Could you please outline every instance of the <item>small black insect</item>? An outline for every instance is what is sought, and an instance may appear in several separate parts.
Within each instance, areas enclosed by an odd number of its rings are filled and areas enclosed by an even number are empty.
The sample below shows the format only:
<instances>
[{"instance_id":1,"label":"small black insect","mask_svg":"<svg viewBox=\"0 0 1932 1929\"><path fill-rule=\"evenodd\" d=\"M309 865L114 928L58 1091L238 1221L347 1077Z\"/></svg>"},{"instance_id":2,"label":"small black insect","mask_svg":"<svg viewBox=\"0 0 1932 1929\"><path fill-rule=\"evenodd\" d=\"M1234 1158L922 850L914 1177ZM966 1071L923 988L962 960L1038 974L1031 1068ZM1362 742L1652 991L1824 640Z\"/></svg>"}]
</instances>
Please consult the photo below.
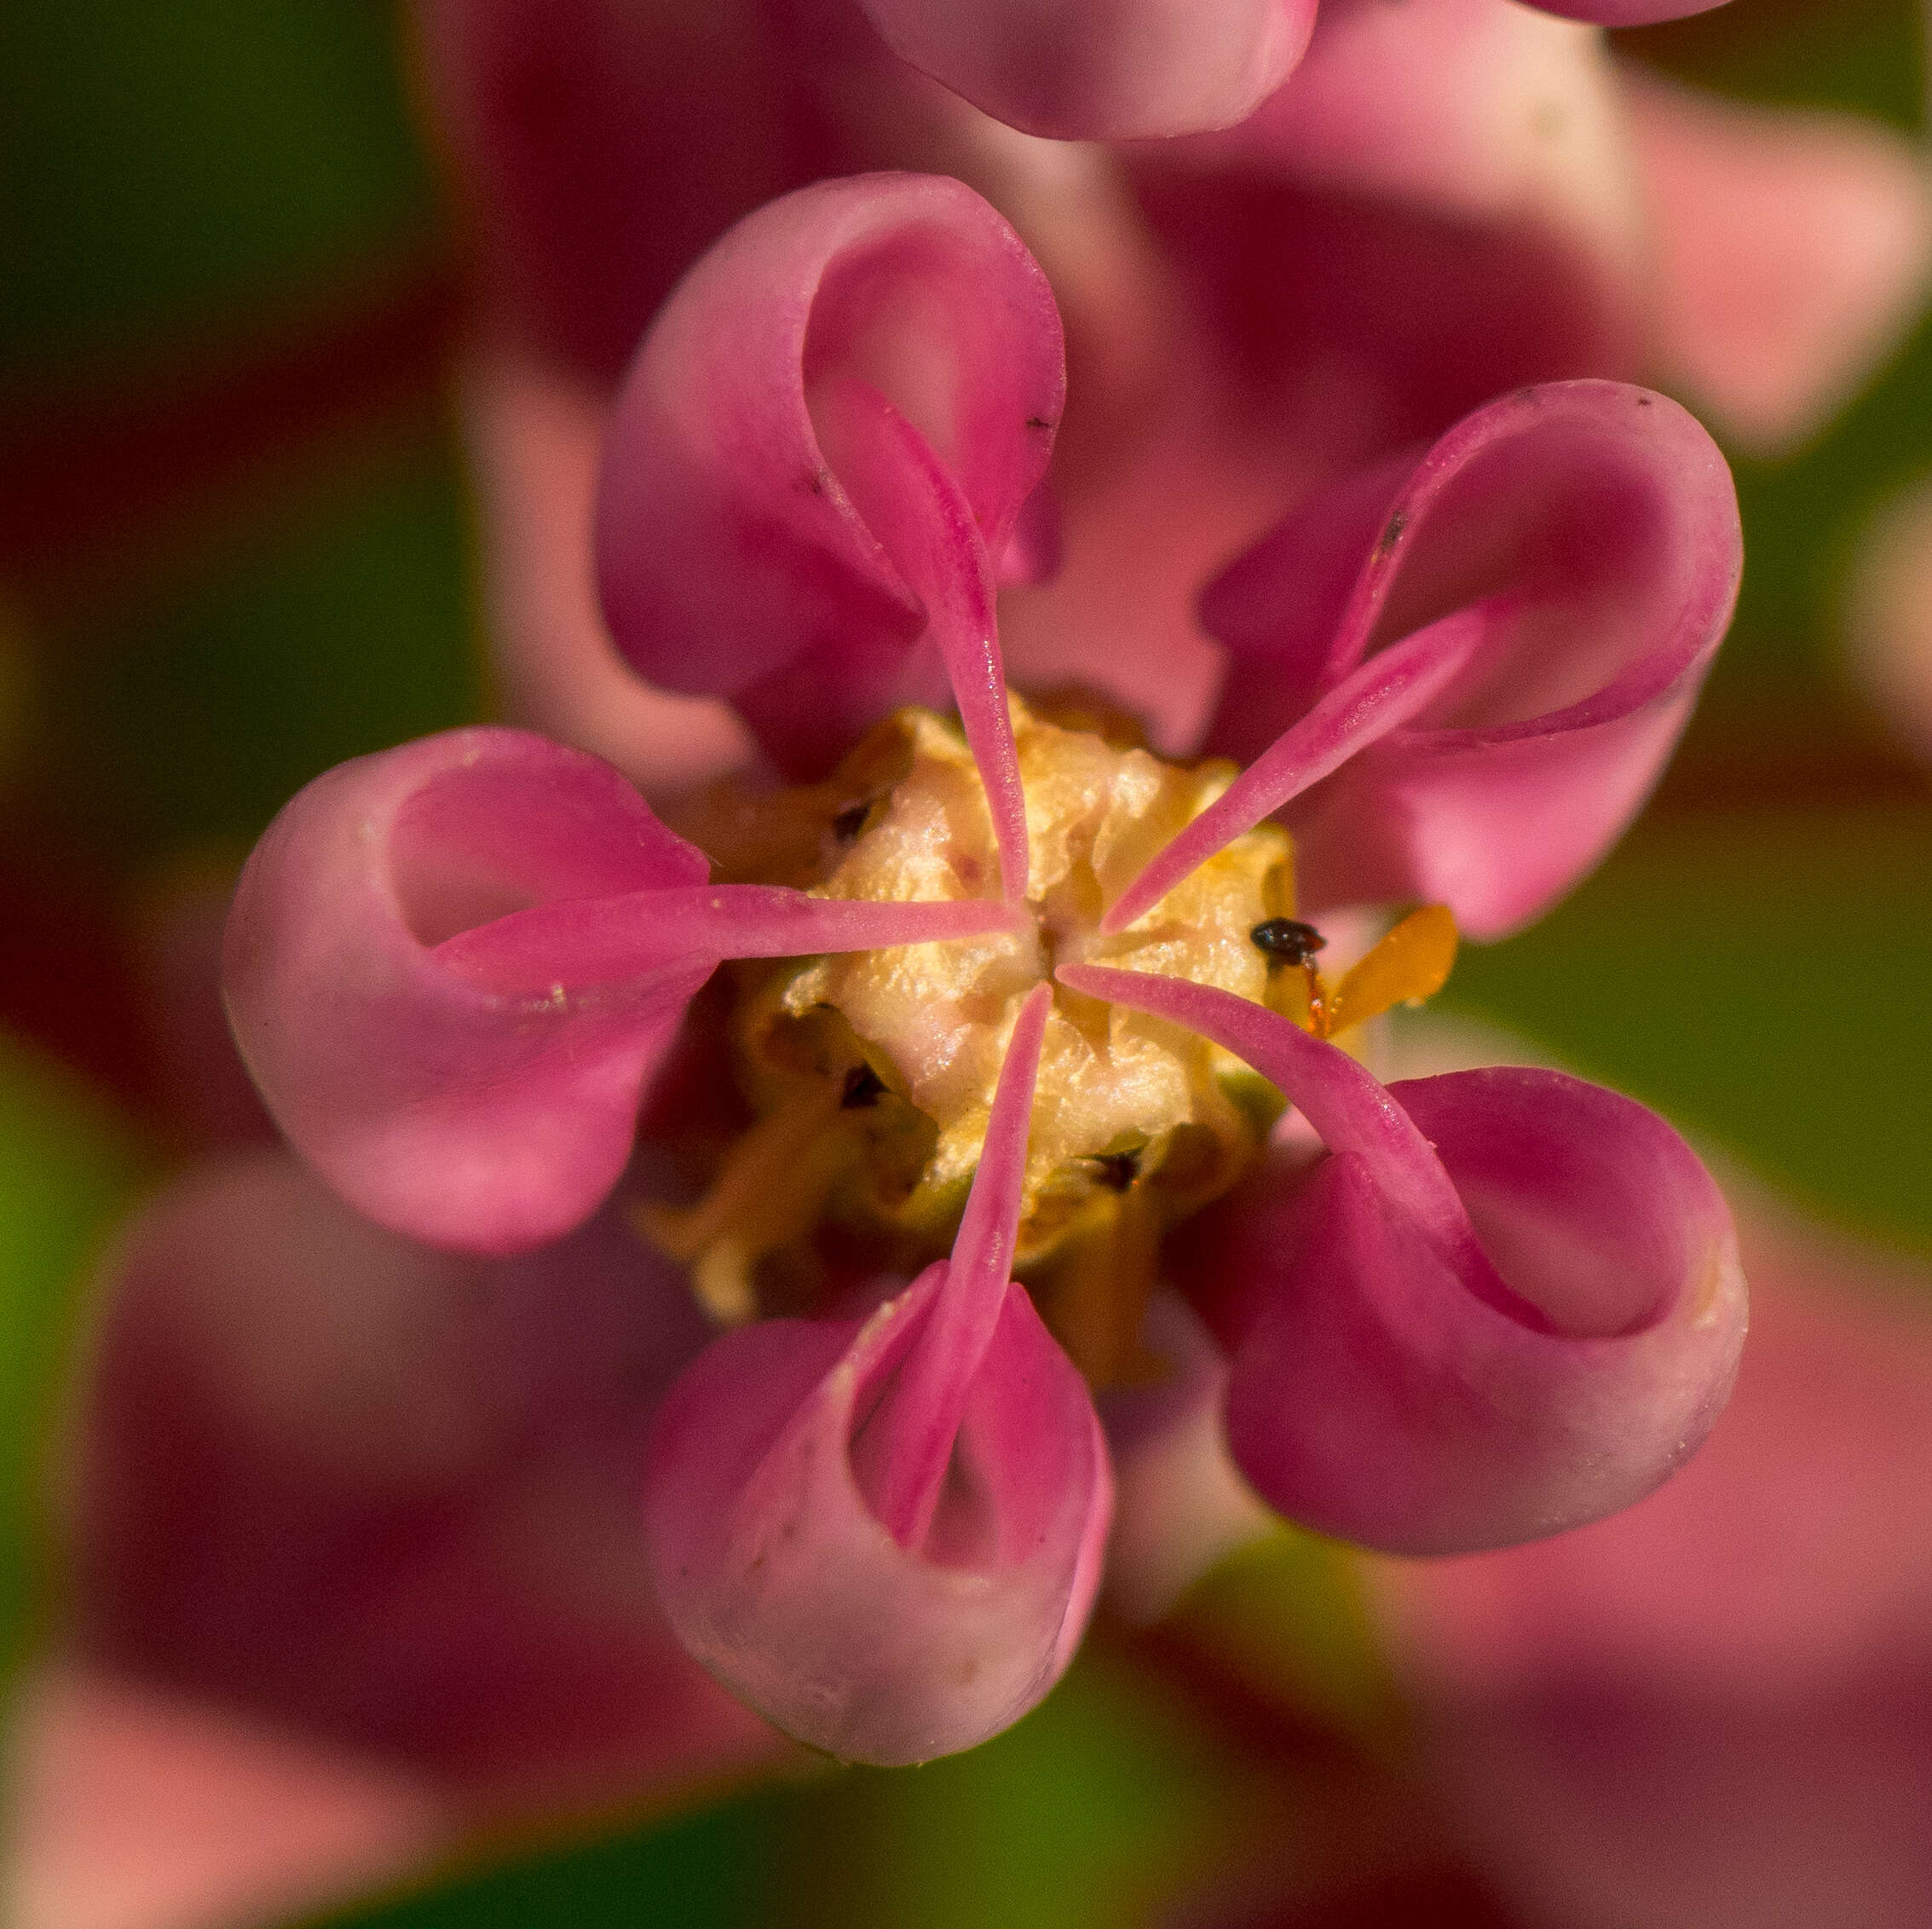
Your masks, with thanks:
<instances>
[{"instance_id":1,"label":"small black insect","mask_svg":"<svg viewBox=\"0 0 1932 1929\"><path fill-rule=\"evenodd\" d=\"M848 1070L844 1081L839 1102L841 1110L865 1109L873 1106L888 1089L868 1064L862 1063Z\"/></svg>"},{"instance_id":2,"label":"small black insect","mask_svg":"<svg viewBox=\"0 0 1932 1929\"><path fill-rule=\"evenodd\" d=\"M1139 1177L1142 1154L1135 1149L1125 1152L1090 1156L1086 1162L1098 1169L1095 1175L1100 1184L1117 1193L1125 1193Z\"/></svg>"},{"instance_id":3,"label":"small black insect","mask_svg":"<svg viewBox=\"0 0 1932 1929\"><path fill-rule=\"evenodd\" d=\"M1325 948L1326 939L1314 927L1300 921L1284 917L1269 918L1251 929L1250 940L1275 963L1306 965L1314 954Z\"/></svg>"},{"instance_id":4,"label":"small black insect","mask_svg":"<svg viewBox=\"0 0 1932 1929\"><path fill-rule=\"evenodd\" d=\"M863 828L871 808L870 801L862 800L843 808L833 816L831 826L833 835L840 843L851 843L857 838Z\"/></svg>"}]
</instances>

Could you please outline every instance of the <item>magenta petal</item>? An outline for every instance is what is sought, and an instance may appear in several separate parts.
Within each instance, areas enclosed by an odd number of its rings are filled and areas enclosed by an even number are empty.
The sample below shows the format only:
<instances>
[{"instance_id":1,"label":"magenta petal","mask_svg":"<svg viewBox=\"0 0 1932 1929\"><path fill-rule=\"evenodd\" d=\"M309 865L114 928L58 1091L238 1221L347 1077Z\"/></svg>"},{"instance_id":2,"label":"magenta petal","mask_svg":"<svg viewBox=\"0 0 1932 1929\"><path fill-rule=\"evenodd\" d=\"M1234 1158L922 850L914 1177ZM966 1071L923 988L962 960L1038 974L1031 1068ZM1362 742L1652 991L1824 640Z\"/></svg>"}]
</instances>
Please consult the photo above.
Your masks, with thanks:
<instances>
[{"instance_id":1,"label":"magenta petal","mask_svg":"<svg viewBox=\"0 0 1932 1929\"><path fill-rule=\"evenodd\" d=\"M920 1761L973 1746L1008 1725L1044 1695L1072 1658L1098 1583L1112 1493L1104 1443L1083 1381L1041 1325L1023 1288L1011 1285L958 1429L947 1493L924 1546L903 1547L874 1515L854 1474L851 1447L893 1370L917 1343L940 1283L934 1268L860 1327L787 1320L744 1329L717 1341L672 1389L655 1424L647 1480L645 1528L664 1608L687 1647L723 1681L784 1730L841 1758L891 1764Z\"/></svg>"},{"instance_id":2,"label":"magenta petal","mask_svg":"<svg viewBox=\"0 0 1932 1929\"><path fill-rule=\"evenodd\" d=\"M1330 1150L1312 1170L1282 1152L1172 1248L1187 1285L1204 1301L1232 1355L1226 1421L1233 1457L1259 1492L1283 1512L1321 1529L1397 1552L1439 1553L1509 1545L1601 1516L1641 1498L1690 1455L1721 1412L1736 1369L1747 1308L1729 1210L1700 1162L1668 1124L1631 1100L1557 1072L1507 1067L1381 1085L1344 1054L1261 1007L1205 986L1091 966L1066 965L1058 974L1075 987L1190 1025L1238 1053L1281 1087Z\"/></svg>"},{"instance_id":3,"label":"magenta petal","mask_svg":"<svg viewBox=\"0 0 1932 1929\"><path fill-rule=\"evenodd\" d=\"M1318 0L859 0L892 50L1000 120L1031 133L1062 139L1134 138L1226 127L1243 118L1284 79L1306 47Z\"/></svg>"},{"instance_id":4,"label":"magenta petal","mask_svg":"<svg viewBox=\"0 0 1932 1929\"><path fill-rule=\"evenodd\" d=\"M1690 1455L1723 1407L1745 1331L1745 1297L1729 1215L1709 1175L1670 1128L1635 1103L1555 1072L1503 1068L1398 1083L1391 1094L1433 1143L1502 1277L1543 1317L1522 1320L1473 1291L1359 1158L1327 1159L1304 1180L1275 1166L1261 1172L1205 1234L1198 1263L1249 1283L1253 1323L1236 1345L1227 1407L1230 1443L1243 1470L1274 1505L1308 1523L1390 1551L1436 1554L1510 1545L1600 1517L1642 1498Z\"/></svg>"},{"instance_id":5,"label":"magenta petal","mask_svg":"<svg viewBox=\"0 0 1932 1929\"><path fill-rule=\"evenodd\" d=\"M630 1155L639 1094L714 958L675 959L614 985L603 979L598 900L702 884L708 868L703 855L668 832L619 774L596 759L516 731L484 728L449 733L344 765L312 783L284 809L251 857L239 886L224 946L225 992L238 1041L279 1124L333 1187L369 1218L421 1239L473 1250L505 1252L540 1244L580 1223L612 1187ZM508 913L562 904L548 990L513 996L473 983L438 956L443 942Z\"/></svg>"},{"instance_id":6,"label":"magenta petal","mask_svg":"<svg viewBox=\"0 0 1932 1929\"><path fill-rule=\"evenodd\" d=\"M1298 514L1238 562L1203 596L1203 619L1236 656L1214 734L1214 748L1250 759L1376 649L1458 609L1480 613L1485 632L1468 672L1419 717L1387 734L1293 806L1300 885L1308 908L1379 899L1445 901L1471 936L1493 938L1534 916L1600 858L1641 804L1683 726L1733 609L1742 557L1734 492L1723 459L1696 422L1669 399L1621 384L1584 380L1525 390L1476 412L1435 444L1394 494L1312 679L1312 622L1300 601L1306 569L1334 593L1336 517L1358 532L1382 478Z\"/></svg>"},{"instance_id":7,"label":"magenta petal","mask_svg":"<svg viewBox=\"0 0 1932 1929\"><path fill-rule=\"evenodd\" d=\"M1049 1689L1072 1656L1095 1593L1111 1510L1111 1476L1099 1423L1084 1383L1011 1278L1033 1083L1051 994L1041 985L1022 1008L994 1105L984 1151L951 1260L936 1263L862 1325L781 1320L726 1335L689 1368L664 1404L650 1444L645 1528L664 1608L688 1647L728 1685L790 1733L844 1758L897 1764L970 1747L1017 1719Z\"/></svg>"},{"instance_id":8,"label":"magenta petal","mask_svg":"<svg viewBox=\"0 0 1932 1929\"><path fill-rule=\"evenodd\" d=\"M660 313L620 391L609 428L597 518L598 581L617 644L645 677L666 689L730 697L776 759L795 772L820 769L892 702L944 700L944 662L928 640L925 586L912 580L922 553L967 542L985 557L1001 559L1046 464L1065 392L1060 325L1045 277L1003 219L957 181L882 174L822 184L783 198L739 223L696 264ZM853 383L875 389L920 437L968 511L973 530L917 532L868 524L864 487L849 493L839 465Z\"/></svg>"}]
</instances>

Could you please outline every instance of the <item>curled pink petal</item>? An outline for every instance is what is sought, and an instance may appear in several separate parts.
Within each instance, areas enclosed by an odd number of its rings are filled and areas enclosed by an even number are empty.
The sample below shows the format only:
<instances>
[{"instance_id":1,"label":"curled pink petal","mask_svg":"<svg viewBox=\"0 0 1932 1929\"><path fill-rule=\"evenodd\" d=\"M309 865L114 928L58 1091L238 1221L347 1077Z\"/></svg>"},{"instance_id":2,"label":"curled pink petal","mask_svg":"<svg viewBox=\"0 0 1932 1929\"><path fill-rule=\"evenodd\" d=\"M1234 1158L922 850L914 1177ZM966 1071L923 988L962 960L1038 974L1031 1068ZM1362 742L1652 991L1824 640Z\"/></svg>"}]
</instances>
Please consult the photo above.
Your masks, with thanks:
<instances>
[{"instance_id":1,"label":"curled pink petal","mask_svg":"<svg viewBox=\"0 0 1932 1929\"><path fill-rule=\"evenodd\" d=\"M666 1399L651 1438L645 1497L645 1529L661 1601L685 1644L727 1684L787 1731L842 1757L893 1764L972 1747L1015 1720L1047 1692L1070 1660L1093 1598L1110 1511L1111 1482L1103 1435L1084 1383L1008 1276L1024 1152L1024 1126L1047 1000L1037 990L1022 1015L954 1259L937 1263L862 1324L776 1320L724 1335L689 1367Z\"/></svg>"},{"instance_id":2,"label":"curled pink petal","mask_svg":"<svg viewBox=\"0 0 1932 1929\"><path fill-rule=\"evenodd\" d=\"M1234 1458L1260 1492L1286 1514L1324 1530L1399 1552L1445 1552L1506 1545L1606 1515L1647 1494L1688 1456L1722 1410L1743 1339L1746 1299L1730 1215L1707 1172L1672 1129L1639 1105L1560 1073L1508 1067L1378 1086L1359 1066L1278 1016L1213 988L1074 964L1059 972L1075 987L1191 1025L1238 1052L1280 1085L1331 1150L1310 1170L1281 1152L1201 1222L1179 1258L1232 1352L1226 1420Z\"/></svg>"},{"instance_id":3,"label":"curled pink petal","mask_svg":"<svg viewBox=\"0 0 1932 1929\"><path fill-rule=\"evenodd\" d=\"M1330 619L1303 599L1306 582L1334 598L1340 587L1334 517L1358 531L1384 478L1300 511L1232 566L1202 597L1203 620L1236 656L1212 738L1214 747L1247 760L1354 672L1368 653L1460 609L1485 627L1466 674L1292 807L1300 892L1307 906L1403 899L1446 902L1469 935L1494 938L1533 917L1599 858L1643 800L1688 716L1733 607L1742 559L1735 495L1724 459L1697 423L1669 399L1619 384L1582 380L1525 390L1477 411L1436 443L1390 499L1379 533L1333 618L1325 656L1311 679L1313 641Z\"/></svg>"},{"instance_id":4,"label":"curled pink petal","mask_svg":"<svg viewBox=\"0 0 1932 1929\"><path fill-rule=\"evenodd\" d=\"M649 679L667 689L729 696L775 758L794 772L819 770L894 701L944 701L947 661L931 630L960 615L943 599L982 594L986 557L1002 557L1047 461L1065 392L1060 326L1045 278L1008 226L956 181L885 174L824 183L786 197L739 223L692 270L657 319L620 392L608 429L596 548L603 605L619 647ZM887 467L876 424L851 406L854 381L879 391L913 430ZM880 487L895 475L935 501L936 524ZM839 466L843 443L856 451L853 494Z\"/></svg>"},{"instance_id":5,"label":"curled pink petal","mask_svg":"<svg viewBox=\"0 0 1932 1929\"><path fill-rule=\"evenodd\" d=\"M1316 0L859 0L892 50L996 118L1029 133L1070 140L1127 139L1225 127L1243 118L1285 78L1301 54L1314 23Z\"/></svg>"},{"instance_id":6,"label":"curled pink petal","mask_svg":"<svg viewBox=\"0 0 1932 1929\"><path fill-rule=\"evenodd\" d=\"M482 729L449 733L349 763L318 778L285 806L251 856L238 888L224 945L225 992L237 1039L278 1123L330 1182L369 1218L432 1243L500 1253L540 1244L580 1223L612 1187L630 1155L639 1094L713 960L674 960L614 985L597 979L596 900L702 884L709 867L701 853L666 831L619 773L592 758L516 731ZM562 911L550 990L538 996L503 995L476 985L438 957L443 941L510 912L570 902L583 910L581 927ZM591 985L579 992L570 943L580 927L590 951Z\"/></svg>"}]
</instances>

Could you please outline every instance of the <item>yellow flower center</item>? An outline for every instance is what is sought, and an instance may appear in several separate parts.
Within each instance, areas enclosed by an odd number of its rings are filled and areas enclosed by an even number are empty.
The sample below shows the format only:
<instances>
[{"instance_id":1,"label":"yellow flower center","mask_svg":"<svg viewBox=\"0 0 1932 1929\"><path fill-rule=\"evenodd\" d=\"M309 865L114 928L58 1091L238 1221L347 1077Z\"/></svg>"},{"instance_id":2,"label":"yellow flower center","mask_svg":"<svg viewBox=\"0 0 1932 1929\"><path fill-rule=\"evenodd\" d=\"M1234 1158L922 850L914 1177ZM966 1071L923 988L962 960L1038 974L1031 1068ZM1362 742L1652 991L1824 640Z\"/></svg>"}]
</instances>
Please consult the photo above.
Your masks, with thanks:
<instances>
[{"instance_id":1,"label":"yellow flower center","mask_svg":"<svg viewBox=\"0 0 1932 1929\"><path fill-rule=\"evenodd\" d=\"M1266 824L1231 841L1119 935L1100 936L1100 916L1162 846L1222 794L1237 772L1230 764L1168 764L1111 731L1056 724L1012 697L1011 713L1026 806L1029 862L1024 918L1016 930L972 939L736 967L734 1035L743 1084L758 1119L727 1155L709 1193L692 1209L647 1213L649 1235L692 1268L701 1297L726 1320L811 1302L826 1239L862 1262L909 1270L947 1252L984 1141L989 1107L1021 1001L1060 963L1079 959L1197 981L1277 1008L1326 1035L1370 957L1329 995L1311 965L1286 968L1278 935L1293 910L1291 845L1284 831ZM1231 1186L1283 1107L1279 1094L1237 1059L1189 1031L1054 985L1031 1121L1017 1265L1047 1320L1089 1376L1104 1382L1138 1370L1137 1331L1162 1230ZM712 795L689 830L712 855L719 878L804 885L828 898L898 902L984 898L999 889L999 852L979 776L957 725L912 708L881 724L825 783L761 795L729 789ZM1439 933L1398 944L1348 1024L1441 982Z\"/></svg>"}]
</instances>

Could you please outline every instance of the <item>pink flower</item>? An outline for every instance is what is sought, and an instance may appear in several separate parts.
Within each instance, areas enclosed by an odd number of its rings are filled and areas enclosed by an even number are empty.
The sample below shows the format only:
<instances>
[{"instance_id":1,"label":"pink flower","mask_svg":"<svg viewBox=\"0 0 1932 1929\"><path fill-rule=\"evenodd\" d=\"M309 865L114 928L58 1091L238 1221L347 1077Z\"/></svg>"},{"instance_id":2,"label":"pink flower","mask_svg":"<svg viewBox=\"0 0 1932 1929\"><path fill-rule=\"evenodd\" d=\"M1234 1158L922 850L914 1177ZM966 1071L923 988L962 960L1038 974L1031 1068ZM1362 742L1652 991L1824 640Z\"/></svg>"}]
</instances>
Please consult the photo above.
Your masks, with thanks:
<instances>
[{"instance_id":1,"label":"pink flower","mask_svg":"<svg viewBox=\"0 0 1932 1929\"><path fill-rule=\"evenodd\" d=\"M642 348L613 413L597 515L603 597L619 647L661 686L729 701L790 788L737 786L699 811L725 877L597 759L512 730L463 731L343 765L288 805L248 863L228 927L227 991L239 1041L282 1129L352 1206L412 1239L495 1255L581 1234L637 1155L638 1106L655 1089L672 1158L700 1143L729 1074L664 1093L672 1042L726 1032L753 1115L701 1193L649 1184L638 1222L732 1330L689 1365L657 1410L645 1463L644 1535L666 1617L694 1655L780 1726L839 1755L897 1763L973 1745L1032 1706L1067 1665L1098 1585L1113 1479L1089 1384L1145 1371L1141 1311L1164 1263L1228 1349L1228 1445L1272 1505L1375 1545L1437 1551L1507 1544L1625 1505L1684 1458L1721 1406L1743 1332L1744 1293L1727 1210L1688 1148L1641 1107L1557 1074L1497 1070L1384 1087L1330 1040L1441 982L1457 921L1490 936L1531 917L1608 846L1668 754L1731 610L1739 543L1727 472L1697 424L1664 398L1601 382L1530 389L1481 410L1421 455L1375 465L1299 511L1210 589L1202 608L1239 662L1214 726L1249 768L1162 765L1076 698L1053 720L1006 698L994 586L1048 554L1035 497L1064 398L1058 316L1042 274L1003 220L957 182L881 175L801 190L740 224L687 277ZM1295 914L1432 898L1332 985L1314 968L1322 935ZM1324 1153L1266 1133L1285 1097ZM1295 902L1282 813L1306 887Z\"/></svg>"}]
</instances>

